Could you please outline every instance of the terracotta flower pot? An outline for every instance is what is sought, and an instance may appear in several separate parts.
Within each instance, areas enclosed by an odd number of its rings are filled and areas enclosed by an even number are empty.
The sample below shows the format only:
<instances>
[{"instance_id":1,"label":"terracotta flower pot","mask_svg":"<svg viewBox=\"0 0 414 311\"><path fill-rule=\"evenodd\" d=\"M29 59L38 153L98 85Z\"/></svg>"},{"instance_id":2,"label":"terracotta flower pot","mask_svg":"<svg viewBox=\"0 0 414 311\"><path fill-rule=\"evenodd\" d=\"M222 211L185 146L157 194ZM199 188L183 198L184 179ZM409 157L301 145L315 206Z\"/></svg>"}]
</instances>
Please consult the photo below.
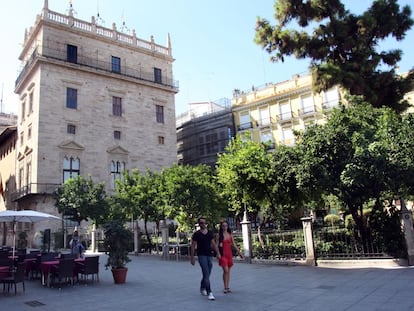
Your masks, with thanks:
<instances>
[{"instance_id":1,"label":"terracotta flower pot","mask_svg":"<svg viewBox=\"0 0 414 311\"><path fill-rule=\"evenodd\" d=\"M115 285L116 284L124 284L126 281L126 279L128 268L113 268L111 269L113 276Z\"/></svg>"}]
</instances>

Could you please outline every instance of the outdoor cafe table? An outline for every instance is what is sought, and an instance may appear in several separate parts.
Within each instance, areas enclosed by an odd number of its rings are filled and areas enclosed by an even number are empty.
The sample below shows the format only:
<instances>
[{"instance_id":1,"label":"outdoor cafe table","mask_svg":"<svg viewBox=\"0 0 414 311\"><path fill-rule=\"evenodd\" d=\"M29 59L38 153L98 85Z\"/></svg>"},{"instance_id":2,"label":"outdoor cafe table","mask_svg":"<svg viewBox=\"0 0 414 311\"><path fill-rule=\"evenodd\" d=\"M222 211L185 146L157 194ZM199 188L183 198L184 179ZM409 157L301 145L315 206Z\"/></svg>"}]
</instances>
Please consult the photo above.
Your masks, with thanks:
<instances>
[{"instance_id":1,"label":"outdoor cafe table","mask_svg":"<svg viewBox=\"0 0 414 311\"><path fill-rule=\"evenodd\" d=\"M55 266L59 266L60 261L57 259L58 260L49 261L45 261L40 263L40 267L42 278L41 276L42 284L43 285L47 285L49 288L50 284L50 273L53 267ZM77 263L82 263L86 260L83 258L76 258L78 259L74 259L75 263L74 272L74 276L77 272Z\"/></svg>"},{"instance_id":2,"label":"outdoor cafe table","mask_svg":"<svg viewBox=\"0 0 414 311\"><path fill-rule=\"evenodd\" d=\"M25 264L26 262L26 275L28 276L30 273L34 264L35 262L36 264L37 258L26 258L27 259L24 259Z\"/></svg>"}]
</instances>

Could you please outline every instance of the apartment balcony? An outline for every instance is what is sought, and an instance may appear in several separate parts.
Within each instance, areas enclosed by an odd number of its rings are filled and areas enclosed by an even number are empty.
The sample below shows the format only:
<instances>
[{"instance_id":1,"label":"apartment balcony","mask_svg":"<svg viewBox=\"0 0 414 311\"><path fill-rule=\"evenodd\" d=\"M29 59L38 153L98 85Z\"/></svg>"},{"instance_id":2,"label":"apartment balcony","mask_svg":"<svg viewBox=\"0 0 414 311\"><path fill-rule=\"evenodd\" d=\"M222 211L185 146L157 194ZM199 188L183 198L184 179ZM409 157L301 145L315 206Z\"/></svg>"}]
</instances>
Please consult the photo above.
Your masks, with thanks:
<instances>
[{"instance_id":1,"label":"apartment balcony","mask_svg":"<svg viewBox=\"0 0 414 311\"><path fill-rule=\"evenodd\" d=\"M264 128L265 127L270 127L274 122L275 121L271 118L262 118L264 119L260 119L257 123L258 123L258 127Z\"/></svg>"},{"instance_id":2,"label":"apartment balcony","mask_svg":"<svg viewBox=\"0 0 414 311\"><path fill-rule=\"evenodd\" d=\"M100 70L107 73L114 74L138 80L152 83L173 89L177 93L179 89L179 85L178 81L162 76L156 76L153 71L145 71L139 66L135 67L121 66L115 70L114 69L111 62L85 56L78 55L75 61L69 60L66 51L57 50L45 47L37 47L34 51L31 56L25 64L15 83L16 89L22 79L28 71L31 66L36 60L43 59L48 59L52 61L59 61L68 66L81 65L76 69L83 69L81 68Z\"/></svg>"},{"instance_id":3,"label":"apartment balcony","mask_svg":"<svg viewBox=\"0 0 414 311\"><path fill-rule=\"evenodd\" d=\"M254 128L253 127L253 122L245 122L247 123L242 123L238 125L237 126L237 131L242 131L250 129Z\"/></svg>"},{"instance_id":4,"label":"apartment balcony","mask_svg":"<svg viewBox=\"0 0 414 311\"><path fill-rule=\"evenodd\" d=\"M276 122L281 124L290 123L293 119L294 117L292 112L290 110L289 112L281 113L280 115L276 116Z\"/></svg>"},{"instance_id":5,"label":"apartment balcony","mask_svg":"<svg viewBox=\"0 0 414 311\"><path fill-rule=\"evenodd\" d=\"M298 116L302 119L304 120L308 118L313 118L321 113L319 111L318 112L315 106L313 105L314 106L305 107L301 109L298 110Z\"/></svg>"},{"instance_id":6,"label":"apartment balcony","mask_svg":"<svg viewBox=\"0 0 414 311\"><path fill-rule=\"evenodd\" d=\"M11 194L11 197L12 201L17 201L24 198L35 195L50 195L54 194L55 190L62 184L37 183L31 183L25 186L24 186L15 192Z\"/></svg>"},{"instance_id":7,"label":"apartment balcony","mask_svg":"<svg viewBox=\"0 0 414 311\"><path fill-rule=\"evenodd\" d=\"M332 110L333 108L337 108L339 104L339 101L337 100L333 100L331 101L327 101L322 104L322 108L325 110Z\"/></svg>"}]
</instances>

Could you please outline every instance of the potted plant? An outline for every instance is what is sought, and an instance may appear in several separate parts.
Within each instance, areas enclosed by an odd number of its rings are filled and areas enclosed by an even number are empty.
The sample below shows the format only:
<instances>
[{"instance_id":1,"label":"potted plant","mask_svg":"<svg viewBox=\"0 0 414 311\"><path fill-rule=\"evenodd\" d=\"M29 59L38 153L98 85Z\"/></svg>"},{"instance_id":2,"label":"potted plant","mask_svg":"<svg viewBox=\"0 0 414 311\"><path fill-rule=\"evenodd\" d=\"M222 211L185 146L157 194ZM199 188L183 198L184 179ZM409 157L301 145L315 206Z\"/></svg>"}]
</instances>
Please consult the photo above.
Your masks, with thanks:
<instances>
[{"instance_id":1,"label":"potted plant","mask_svg":"<svg viewBox=\"0 0 414 311\"><path fill-rule=\"evenodd\" d=\"M126 265L130 260L128 255L133 241L133 235L131 231L125 227L121 221L117 220L113 220L104 225L104 231L105 235L104 240L104 247L108 255L107 264L104 266L108 269L110 266L113 275L115 284L120 284L125 283L126 279L127 269Z\"/></svg>"}]
</instances>

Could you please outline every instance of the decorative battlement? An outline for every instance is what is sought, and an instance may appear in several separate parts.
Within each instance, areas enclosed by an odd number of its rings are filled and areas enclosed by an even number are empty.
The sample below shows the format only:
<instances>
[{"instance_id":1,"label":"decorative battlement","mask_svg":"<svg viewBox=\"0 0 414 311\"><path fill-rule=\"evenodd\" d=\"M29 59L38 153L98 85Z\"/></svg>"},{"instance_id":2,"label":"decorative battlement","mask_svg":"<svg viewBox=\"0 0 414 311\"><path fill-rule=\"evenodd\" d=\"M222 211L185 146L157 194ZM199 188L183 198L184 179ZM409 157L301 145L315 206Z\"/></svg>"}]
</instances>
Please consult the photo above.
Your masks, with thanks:
<instances>
[{"instance_id":1,"label":"decorative battlement","mask_svg":"<svg viewBox=\"0 0 414 311\"><path fill-rule=\"evenodd\" d=\"M76 18L73 15L73 9L71 8L68 15L55 12L48 9L48 1L45 0L42 14L37 16L36 24L40 22L40 20L45 20L70 27L82 31L91 33L95 35L107 38L131 45L135 47L146 49L155 52L172 57L171 43L169 33L167 39L167 47L155 43L152 35L149 41L144 40L137 37L135 30L132 30L132 35L126 34L122 32L118 31L115 23L112 24L112 29L103 27L98 25L94 16L91 17L91 22L87 22ZM35 27L30 29L30 31L25 33L24 41L26 43Z\"/></svg>"}]
</instances>

